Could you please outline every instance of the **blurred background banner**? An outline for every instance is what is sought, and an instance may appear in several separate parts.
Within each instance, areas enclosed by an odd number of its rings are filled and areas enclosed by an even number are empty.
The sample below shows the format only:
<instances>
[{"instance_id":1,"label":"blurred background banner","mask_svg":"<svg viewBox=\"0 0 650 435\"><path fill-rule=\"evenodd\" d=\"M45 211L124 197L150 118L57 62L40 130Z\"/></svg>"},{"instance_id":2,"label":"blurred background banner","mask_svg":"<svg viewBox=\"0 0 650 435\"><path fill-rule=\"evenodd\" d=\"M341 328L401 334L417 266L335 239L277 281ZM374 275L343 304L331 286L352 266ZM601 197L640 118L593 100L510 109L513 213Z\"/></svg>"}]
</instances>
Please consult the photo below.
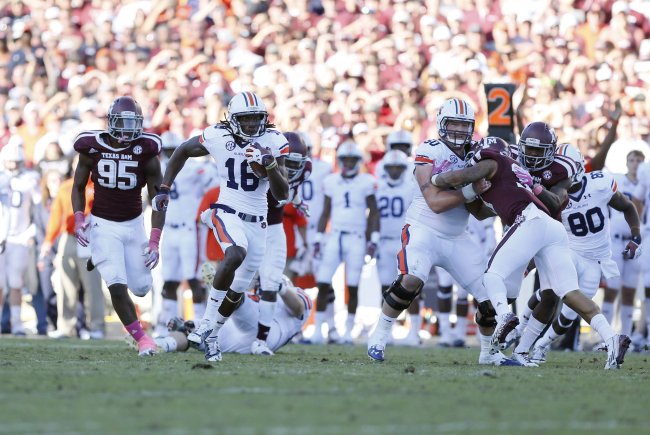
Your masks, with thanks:
<instances>
[{"instance_id":1,"label":"blurred background banner","mask_svg":"<svg viewBox=\"0 0 650 435\"><path fill-rule=\"evenodd\" d=\"M488 135L501 138L512 144L516 143L514 131L515 122L512 99L514 93L516 88L513 83L501 84L489 83L484 85L487 102L488 114Z\"/></svg>"}]
</instances>

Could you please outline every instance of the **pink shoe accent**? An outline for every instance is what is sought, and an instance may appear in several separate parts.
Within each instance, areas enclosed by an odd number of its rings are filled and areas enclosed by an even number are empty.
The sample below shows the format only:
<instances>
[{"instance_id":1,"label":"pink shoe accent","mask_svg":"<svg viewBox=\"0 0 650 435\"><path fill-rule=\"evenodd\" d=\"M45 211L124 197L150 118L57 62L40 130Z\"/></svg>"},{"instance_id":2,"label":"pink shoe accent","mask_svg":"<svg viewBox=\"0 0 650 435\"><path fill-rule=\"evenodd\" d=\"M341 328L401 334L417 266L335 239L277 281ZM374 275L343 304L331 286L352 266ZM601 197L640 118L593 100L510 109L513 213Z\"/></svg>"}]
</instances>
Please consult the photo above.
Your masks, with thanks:
<instances>
[{"instance_id":1,"label":"pink shoe accent","mask_svg":"<svg viewBox=\"0 0 650 435\"><path fill-rule=\"evenodd\" d=\"M139 320L136 320L136 321L128 325L124 325L127 331L133 338L136 342L138 342L146 335Z\"/></svg>"},{"instance_id":2,"label":"pink shoe accent","mask_svg":"<svg viewBox=\"0 0 650 435\"><path fill-rule=\"evenodd\" d=\"M139 356L151 356L157 352L157 347L154 340L150 336L145 334L137 343L138 347Z\"/></svg>"}]
</instances>

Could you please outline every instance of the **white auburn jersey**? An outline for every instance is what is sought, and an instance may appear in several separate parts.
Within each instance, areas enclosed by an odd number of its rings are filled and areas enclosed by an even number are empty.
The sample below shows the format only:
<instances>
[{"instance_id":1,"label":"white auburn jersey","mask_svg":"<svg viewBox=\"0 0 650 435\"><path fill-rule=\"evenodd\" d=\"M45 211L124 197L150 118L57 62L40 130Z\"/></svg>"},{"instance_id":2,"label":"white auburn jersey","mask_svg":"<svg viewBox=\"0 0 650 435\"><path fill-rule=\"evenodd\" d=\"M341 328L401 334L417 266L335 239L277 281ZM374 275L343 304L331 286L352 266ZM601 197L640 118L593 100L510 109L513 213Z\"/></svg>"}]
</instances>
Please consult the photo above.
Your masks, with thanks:
<instances>
[{"instance_id":1,"label":"white auburn jersey","mask_svg":"<svg viewBox=\"0 0 650 435\"><path fill-rule=\"evenodd\" d=\"M9 185L9 217L10 223L9 227L8 240L17 243L26 243L26 241L35 235L32 216L33 205L41 202L41 195L37 173L32 171L25 171L11 177Z\"/></svg>"},{"instance_id":2,"label":"white auburn jersey","mask_svg":"<svg viewBox=\"0 0 650 435\"><path fill-rule=\"evenodd\" d=\"M650 162L647 162L640 165L637 172L638 183L634 192L633 196L644 203L643 211L643 215L641 218L641 225L644 231L650 231Z\"/></svg>"},{"instance_id":3,"label":"white auburn jersey","mask_svg":"<svg viewBox=\"0 0 650 435\"><path fill-rule=\"evenodd\" d=\"M418 186L414 186L415 191L413 200L406 214L406 224L422 224L442 235L455 236L462 234L467 228L469 213L463 204L442 213L434 213L427 204ZM423 142L416 150L415 166L431 165L432 169L431 175L442 173L465 168L464 159L457 155L445 144L439 140L431 139Z\"/></svg>"},{"instance_id":4,"label":"white auburn jersey","mask_svg":"<svg viewBox=\"0 0 650 435\"><path fill-rule=\"evenodd\" d=\"M610 222L608 204L612 197L617 191L617 184L612 175L598 171L594 171L586 174L583 178L583 187L579 192L569 193L569 200L566 207L562 212L562 220L568 235L570 248L584 257L593 260L605 260L611 258Z\"/></svg>"},{"instance_id":5,"label":"white auburn jersey","mask_svg":"<svg viewBox=\"0 0 650 435\"><path fill-rule=\"evenodd\" d=\"M189 210L197 210L205 192L208 188L209 184L212 179L208 166L214 164L211 162L201 162L196 159L188 159L170 187L170 200L166 215L166 224L177 225L183 224L194 227L195 217L192 213L188 213ZM162 166L163 174L167 165L167 161L163 161Z\"/></svg>"},{"instance_id":6,"label":"white auburn jersey","mask_svg":"<svg viewBox=\"0 0 650 435\"><path fill-rule=\"evenodd\" d=\"M618 236L618 238L628 240L631 236L631 232L629 226L625 220L624 213L610 208L611 232L612 236ZM628 199L632 200L636 188L638 184L629 179L625 174L612 174L617 184L618 190L625 195Z\"/></svg>"},{"instance_id":7,"label":"white auburn jersey","mask_svg":"<svg viewBox=\"0 0 650 435\"><path fill-rule=\"evenodd\" d=\"M380 216L380 233L383 238L399 238L403 227L404 227L406 211L410 205L413 199L414 189L412 178L405 174L401 182L396 185L392 185L388 182L389 178L384 178L379 181L378 188L376 193L377 205Z\"/></svg>"},{"instance_id":8,"label":"white auburn jersey","mask_svg":"<svg viewBox=\"0 0 650 435\"><path fill-rule=\"evenodd\" d=\"M329 174L323 181L324 195L331 199L331 214L330 218L332 231L364 232L366 230L367 222L366 214L367 204L366 200L368 196L374 195L377 187L376 181L372 175L365 173L360 173L353 177L345 178L339 173Z\"/></svg>"},{"instance_id":9,"label":"white auburn jersey","mask_svg":"<svg viewBox=\"0 0 650 435\"><path fill-rule=\"evenodd\" d=\"M205 129L199 137L199 141L208 151L214 159L219 177L220 193L218 203L226 205L237 211L257 216L267 216L267 192L269 188L269 180L258 178L249 166L245 156L245 149L250 142L238 145L232 133L224 126L220 124L216 124ZM256 138L255 142L264 147L270 149L272 155L276 158L289 153L289 145L284 135L275 129L268 129L261 137Z\"/></svg>"},{"instance_id":10,"label":"white auburn jersey","mask_svg":"<svg viewBox=\"0 0 650 435\"><path fill-rule=\"evenodd\" d=\"M6 241L7 236L9 231L10 221L10 175L3 171L0 171L0 242Z\"/></svg>"},{"instance_id":11,"label":"white auburn jersey","mask_svg":"<svg viewBox=\"0 0 650 435\"><path fill-rule=\"evenodd\" d=\"M312 172L308 179L304 180L300 188L302 200L308 205L310 214L309 221L310 226L316 226L323 210L324 196L324 190L323 183L325 178L332 173L332 166L328 163L320 159L312 159Z\"/></svg>"}]
</instances>

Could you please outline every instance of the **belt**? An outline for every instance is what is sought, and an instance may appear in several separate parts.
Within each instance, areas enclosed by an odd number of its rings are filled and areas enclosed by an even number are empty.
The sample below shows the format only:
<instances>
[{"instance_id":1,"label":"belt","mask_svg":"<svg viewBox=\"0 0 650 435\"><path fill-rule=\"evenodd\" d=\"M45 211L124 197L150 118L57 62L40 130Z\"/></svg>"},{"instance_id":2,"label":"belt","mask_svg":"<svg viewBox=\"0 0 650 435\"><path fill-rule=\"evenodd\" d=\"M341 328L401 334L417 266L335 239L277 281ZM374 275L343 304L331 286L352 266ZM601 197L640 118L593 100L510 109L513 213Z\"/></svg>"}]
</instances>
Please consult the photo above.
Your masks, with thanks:
<instances>
[{"instance_id":1,"label":"belt","mask_svg":"<svg viewBox=\"0 0 650 435\"><path fill-rule=\"evenodd\" d=\"M253 223L265 221L265 216L258 216L247 214L242 212L238 212L232 208L228 206L221 204L211 204L210 207L212 209L218 209L230 214L236 214L239 218L245 222L249 222Z\"/></svg>"}]
</instances>

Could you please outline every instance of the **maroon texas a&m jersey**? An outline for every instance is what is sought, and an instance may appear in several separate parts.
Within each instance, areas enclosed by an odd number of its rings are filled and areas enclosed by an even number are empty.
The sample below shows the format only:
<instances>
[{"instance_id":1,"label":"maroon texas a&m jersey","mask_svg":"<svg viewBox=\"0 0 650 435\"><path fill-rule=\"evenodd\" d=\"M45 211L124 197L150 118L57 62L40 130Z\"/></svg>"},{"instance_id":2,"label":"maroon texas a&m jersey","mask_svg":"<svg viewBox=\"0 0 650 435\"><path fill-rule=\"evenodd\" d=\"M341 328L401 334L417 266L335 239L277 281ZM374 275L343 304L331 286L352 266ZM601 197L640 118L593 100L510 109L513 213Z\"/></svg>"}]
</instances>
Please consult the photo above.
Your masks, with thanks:
<instances>
[{"instance_id":1,"label":"maroon texas a&m jersey","mask_svg":"<svg viewBox=\"0 0 650 435\"><path fill-rule=\"evenodd\" d=\"M549 189L561 181L568 179L572 179L577 172L577 163L572 159L564 155L567 148L566 145L559 146L554 155L553 162L547 168L536 170L530 170L529 172L532 177L535 184L540 184ZM510 151L514 159L518 161L518 153L519 149L517 145L510 145Z\"/></svg>"},{"instance_id":2,"label":"maroon texas a&m jersey","mask_svg":"<svg viewBox=\"0 0 650 435\"><path fill-rule=\"evenodd\" d=\"M95 195L91 213L95 216L112 221L121 222L134 219L140 215L143 211L141 190L146 184L145 168L151 158L157 158L161 150L162 142L158 136L150 133L144 133L125 148L115 148L110 145L108 133L102 130L93 130L80 133L73 144L76 151L89 157L93 160L93 164L91 176L95 190Z\"/></svg>"},{"instance_id":3,"label":"maroon texas a&m jersey","mask_svg":"<svg viewBox=\"0 0 650 435\"><path fill-rule=\"evenodd\" d=\"M272 194L270 188L267 193L268 207L267 221L269 225L280 224L283 220L283 213L284 205L281 206ZM310 159L307 159L303 168L301 175L294 180L289 182L289 194L287 202L291 202L295 198L298 193L298 189L303 182L308 179L312 171L312 163Z\"/></svg>"},{"instance_id":4,"label":"maroon texas a&m jersey","mask_svg":"<svg viewBox=\"0 0 650 435\"><path fill-rule=\"evenodd\" d=\"M489 148L478 149L468 164L473 165L482 160L490 159L496 161L498 166L495 175L490 179L491 187L479 197L500 217L504 224L513 225L518 216L530 203L534 203L539 209L550 215L547 208L533 193L530 188L522 184L517 174L528 175L526 170L521 167L515 160Z\"/></svg>"}]
</instances>

